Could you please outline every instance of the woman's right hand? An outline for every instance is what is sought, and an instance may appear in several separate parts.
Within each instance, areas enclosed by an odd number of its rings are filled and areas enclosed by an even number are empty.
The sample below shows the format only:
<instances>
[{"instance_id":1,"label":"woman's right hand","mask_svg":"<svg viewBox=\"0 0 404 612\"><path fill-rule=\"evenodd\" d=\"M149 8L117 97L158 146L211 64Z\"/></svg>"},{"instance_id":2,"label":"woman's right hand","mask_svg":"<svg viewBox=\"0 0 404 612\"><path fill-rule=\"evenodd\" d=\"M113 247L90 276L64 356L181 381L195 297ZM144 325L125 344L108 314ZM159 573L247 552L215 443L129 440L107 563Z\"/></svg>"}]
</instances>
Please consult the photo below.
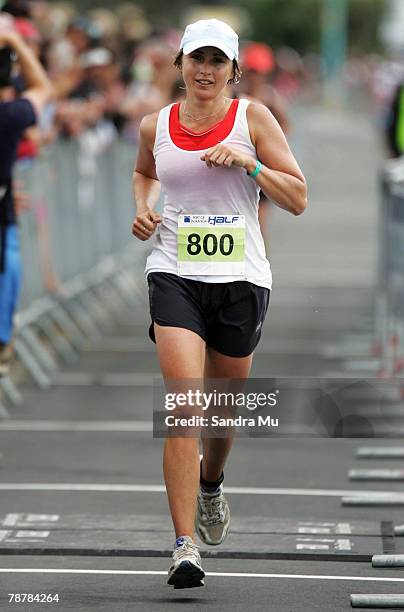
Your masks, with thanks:
<instances>
[{"instance_id":1,"label":"woman's right hand","mask_svg":"<svg viewBox=\"0 0 404 612\"><path fill-rule=\"evenodd\" d=\"M150 209L148 209L135 217L132 226L132 234L139 239L143 241L148 240L152 236L156 229L157 225L162 220L159 214Z\"/></svg>"}]
</instances>

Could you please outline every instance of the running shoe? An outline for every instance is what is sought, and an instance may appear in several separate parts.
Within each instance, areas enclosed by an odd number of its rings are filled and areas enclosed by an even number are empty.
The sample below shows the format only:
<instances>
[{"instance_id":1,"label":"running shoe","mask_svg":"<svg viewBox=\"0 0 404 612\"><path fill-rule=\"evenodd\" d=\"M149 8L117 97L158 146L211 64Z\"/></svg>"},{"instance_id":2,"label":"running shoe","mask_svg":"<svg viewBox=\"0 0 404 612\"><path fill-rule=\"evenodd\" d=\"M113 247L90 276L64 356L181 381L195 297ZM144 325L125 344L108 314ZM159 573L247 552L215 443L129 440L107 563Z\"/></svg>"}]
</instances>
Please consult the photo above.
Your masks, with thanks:
<instances>
[{"instance_id":1,"label":"running shoe","mask_svg":"<svg viewBox=\"0 0 404 612\"><path fill-rule=\"evenodd\" d=\"M195 526L196 532L199 537L205 544L212 545L220 545L226 538L230 523L230 513L228 504L223 492L223 485L220 485L219 492L213 494L205 492L201 487L197 500L197 508Z\"/></svg>"},{"instance_id":2,"label":"running shoe","mask_svg":"<svg viewBox=\"0 0 404 612\"><path fill-rule=\"evenodd\" d=\"M190 588L204 586L204 579L205 574L201 566L201 560L197 545L193 543L192 539L188 535L177 538L173 554L173 562L168 573L168 584L173 585L175 589Z\"/></svg>"}]
</instances>

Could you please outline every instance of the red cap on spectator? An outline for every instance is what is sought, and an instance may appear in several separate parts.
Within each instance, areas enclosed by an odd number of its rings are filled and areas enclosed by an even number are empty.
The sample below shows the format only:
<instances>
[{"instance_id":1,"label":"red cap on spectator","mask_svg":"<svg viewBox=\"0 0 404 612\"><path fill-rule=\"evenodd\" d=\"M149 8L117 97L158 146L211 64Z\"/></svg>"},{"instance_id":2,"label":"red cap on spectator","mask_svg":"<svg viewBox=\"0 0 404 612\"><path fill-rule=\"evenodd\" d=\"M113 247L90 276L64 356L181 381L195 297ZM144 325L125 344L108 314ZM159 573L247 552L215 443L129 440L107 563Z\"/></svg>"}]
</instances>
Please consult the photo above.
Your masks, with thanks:
<instances>
[{"instance_id":1,"label":"red cap on spectator","mask_svg":"<svg viewBox=\"0 0 404 612\"><path fill-rule=\"evenodd\" d=\"M252 43L247 45L242 52L242 67L246 70L252 70L264 74L268 74L275 68L275 59L272 50L265 43Z\"/></svg>"},{"instance_id":2,"label":"red cap on spectator","mask_svg":"<svg viewBox=\"0 0 404 612\"><path fill-rule=\"evenodd\" d=\"M29 40L35 42L39 42L41 37L39 31L35 25L29 20L24 18L16 18L14 21L14 28L24 39Z\"/></svg>"}]
</instances>

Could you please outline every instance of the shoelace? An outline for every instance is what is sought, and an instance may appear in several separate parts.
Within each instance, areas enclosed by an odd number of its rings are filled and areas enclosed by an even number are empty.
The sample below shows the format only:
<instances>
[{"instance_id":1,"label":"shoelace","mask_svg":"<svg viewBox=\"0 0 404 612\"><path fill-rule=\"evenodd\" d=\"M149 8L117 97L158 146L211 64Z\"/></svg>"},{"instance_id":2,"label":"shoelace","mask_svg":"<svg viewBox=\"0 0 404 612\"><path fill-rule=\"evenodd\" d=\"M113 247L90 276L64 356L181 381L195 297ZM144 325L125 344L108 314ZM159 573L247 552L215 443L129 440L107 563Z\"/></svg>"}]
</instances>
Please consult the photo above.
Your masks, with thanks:
<instances>
[{"instance_id":1,"label":"shoelace","mask_svg":"<svg viewBox=\"0 0 404 612\"><path fill-rule=\"evenodd\" d=\"M175 548L174 553L176 559L180 559L185 556L189 555L190 551L198 556L199 556L199 546L191 542L190 542L185 541L180 547Z\"/></svg>"},{"instance_id":2,"label":"shoelace","mask_svg":"<svg viewBox=\"0 0 404 612\"><path fill-rule=\"evenodd\" d=\"M203 510L209 524L215 524L222 521L224 517L224 501L221 495L213 496L207 496L202 493L203 506Z\"/></svg>"}]
</instances>

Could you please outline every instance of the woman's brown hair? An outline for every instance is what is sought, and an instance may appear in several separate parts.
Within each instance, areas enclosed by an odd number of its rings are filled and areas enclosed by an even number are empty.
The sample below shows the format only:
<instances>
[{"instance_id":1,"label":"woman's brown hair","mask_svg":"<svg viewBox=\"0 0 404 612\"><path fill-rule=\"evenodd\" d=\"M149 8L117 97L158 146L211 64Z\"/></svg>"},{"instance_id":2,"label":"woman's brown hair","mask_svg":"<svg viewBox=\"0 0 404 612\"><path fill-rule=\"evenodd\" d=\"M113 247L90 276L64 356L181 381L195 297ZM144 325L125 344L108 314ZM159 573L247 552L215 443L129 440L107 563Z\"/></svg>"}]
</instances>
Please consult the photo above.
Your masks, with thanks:
<instances>
[{"instance_id":1,"label":"woman's brown hair","mask_svg":"<svg viewBox=\"0 0 404 612\"><path fill-rule=\"evenodd\" d=\"M233 75L231 79L229 79L228 84L235 84L239 83L242 73L240 68L236 59L233 59ZM181 70L182 66L182 62L183 52L181 49L175 58L174 62L174 66Z\"/></svg>"}]
</instances>

